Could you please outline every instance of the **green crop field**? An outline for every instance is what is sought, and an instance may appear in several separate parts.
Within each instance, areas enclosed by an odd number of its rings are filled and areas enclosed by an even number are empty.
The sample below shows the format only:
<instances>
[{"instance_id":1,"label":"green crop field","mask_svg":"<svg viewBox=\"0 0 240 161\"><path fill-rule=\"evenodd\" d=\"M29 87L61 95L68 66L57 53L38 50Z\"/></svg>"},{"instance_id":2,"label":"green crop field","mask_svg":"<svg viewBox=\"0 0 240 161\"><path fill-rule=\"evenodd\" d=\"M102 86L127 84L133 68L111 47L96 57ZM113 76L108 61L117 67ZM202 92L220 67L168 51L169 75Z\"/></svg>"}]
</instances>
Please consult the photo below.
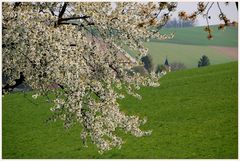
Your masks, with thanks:
<instances>
[{"instance_id":1,"label":"green crop field","mask_svg":"<svg viewBox=\"0 0 240 161\"><path fill-rule=\"evenodd\" d=\"M216 26L212 26L214 38L213 40L206 39L207 33L203 31L203 27L194 27L178 28L174 28L164 29L159 32L165 34L169 33L174 32L176 33L174 38L169 40L152 40L149 42L147 42L143 45L149 49L149 54L152 56L154 65L163 64L167 56L169 63L177 62L184 63L187 68L193 68L197 67L198 62L201 56L204 55L208 56L211 64L219 64L226 63L232 61L236 61L231 57L230 57L221 51L215 49L209 46L230 47L238 47L238 27L229 27L224 31L219 31ZM126 51L132 56L136 58L137 52L129 50L126 46Z\"/></svg>"},{"instance_id":2,"label":"green crop field","mask_svg":"<svg viewBox=\"0 0 240 161\"><path fill-rule=\"evenodd\" d=\"M169 40L160 41L156 40L151 40L154 41L166 43L186 44L195 45L207 45L205 46L211 45L216 46L220 46L237 47L238 45L238 27L227 27L224 31L220 30L218 30L218 26L211 26L213 36L213 40L208 40L207 37L207 32L203 31L204 27L196 27L176 28L172 28L160 30L160 33L165 34L172 33L170 32L175 32L175 36L173 39Z\"/></svg>"},{"instance_id":3,"label":"green crop field","mask_svg":"<svg viewBox=\"0 0 240 161\"><path fill-rule=\"evenodd\" d=\"M211 65L212 64L219 64L229 62L233 60L231 59L215 50L211 48L201 46L191 45L185 45L175 44L165 43L149 42L151 43L146 43L145 46L148 47L150 53L153 58L154 65L155 64L163 64L167 56L169 63L176 62L181 62L185 64L187 68L192 68L197 67L198 63L199 60L202 55L205 55L209 57Z\"/></svg>"},{"instance_id":4,"label":"green crop field","mask_svg":"<svg viewBox=\"0 0 240 161\"><path fill-rule=\"evenodd\" d=\"M220 64L229 62L234 60L225 55L220 53L212 48L206 46L194 45L186 45L178 44L166 43L152 42L148 42L143 45L149 49L149 54L152 56L154 65L156 66L158 64L163 64L167 56L169 63L178 62L184 63L187 68L193 68L197 67L198 63L199 60L202 55L205 55L209 57L211 65L212 64ZM136 52L128 50L128 52L131 56L135 57L136 56Z\"/></svg>"},{"instance_id":5,"label":"green crop field","mask_svg":"<svg viewBox=\"0 0 240 161\"><path fill-rule=\"evenodd\" d=\"M71 130L64 130L61 122L46 124L45 121L50 114L50 105L41 98L34 103L32 102L31 93L18 93L7 95L3 97L2 123L2 155L4 159L9 158L236 158L238 157L238 106L237 85L238 66L237 62L224 64L194 69L172 72L160 79L161 86L157 88L142 88L139 93L143 96L143 100L139 101L130 96L120 102L122 110L130 114L136 114L142 117L147 116L148 122L141 128L153 130L152 135L147 137L137 138L126 133L119 132L126 142L119 151L115 149L100 155L94 145L90 144L88 148L84 148L80 138L80 130L79 125L75 125Z\"/></svg>"}]
</instances>

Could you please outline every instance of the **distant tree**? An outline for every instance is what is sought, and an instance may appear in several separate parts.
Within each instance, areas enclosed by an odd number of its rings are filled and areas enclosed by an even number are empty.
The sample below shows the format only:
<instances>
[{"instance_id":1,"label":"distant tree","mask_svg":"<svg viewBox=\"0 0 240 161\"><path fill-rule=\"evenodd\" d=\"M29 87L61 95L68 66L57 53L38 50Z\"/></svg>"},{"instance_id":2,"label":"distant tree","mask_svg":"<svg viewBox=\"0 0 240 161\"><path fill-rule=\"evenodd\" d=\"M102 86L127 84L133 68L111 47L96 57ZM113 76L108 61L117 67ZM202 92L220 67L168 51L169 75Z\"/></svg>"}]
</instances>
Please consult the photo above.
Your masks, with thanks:
<instances>
[{"instance_id":1,"label":"distant tree","mask_svg":"<svg viewBox=\"0 0 240 161\"><path fill-rule=\"evenodd\" d=\"M160 73L162 70L163 65L158 64L155 71L156 74Z\"/></svg>"},{"instance_id":2,"label":"distant tree","mask_svg":"<svg viewBox=\"0 0 240 161\"><path fill-rule=\"evenodd\" d=\"M175 19L168 21L166 25L165 24L164 28L178 28L187 27L191 27L195 26L196 22L197 21L185 20L173 18Z\"/></svg>"},{"instance_id":3,"label":"distant tree","mask_svg":"<svg viewBox=\"0 0 240 161\"><path fill-rule=\"evenodd\" d=\"M184 63L178 62L174 62L170 64L171 70L174 71L186 69L186 65L185 67Z\"/></svg>"},{"instance_id":4,"label":"distant tree","mask_svg":"<svg viewBox=\"0 0 240 161\"><path fill-rule=\"evenodd\" d=\"M198 67L201 67L210 65L210 61L208 57L204 55L200 58L200 59L198 63Z\"/></svg>"},{"instance_id":5,"label":"distant tree","mask_svg":"<svg viewBox=\"0 0 240 161\"><path fill-rule=\"evenodd\" d=\"M143 57L142 56L141 60L144 64L144 68L150 73L152 72L150 71L153 71L154 66L153 61L151 55L147 55Z\"/></svg>"},{"instance_id":6,"label":"distant tree","mask_svg":"<svg viewBox=\"0 0 240 161\"><path fill-rule=\"evenodd\" d=\"M169 63L167 57L166 58L164 64L165 66L169 66Z\"/></svg>"},{"instance_id":7,"label":"distant tree","mask_svg":"<svg viewBox=\"0 0 240 161\"><path fill-rule=\"evenodd\" d=\"M165 71L165 72L169 72L169 67L165 65L161 64L163 65L158 64L160 65L157 65L155 72L157 74L158 74Z\"/></svg>"}]
</instances>

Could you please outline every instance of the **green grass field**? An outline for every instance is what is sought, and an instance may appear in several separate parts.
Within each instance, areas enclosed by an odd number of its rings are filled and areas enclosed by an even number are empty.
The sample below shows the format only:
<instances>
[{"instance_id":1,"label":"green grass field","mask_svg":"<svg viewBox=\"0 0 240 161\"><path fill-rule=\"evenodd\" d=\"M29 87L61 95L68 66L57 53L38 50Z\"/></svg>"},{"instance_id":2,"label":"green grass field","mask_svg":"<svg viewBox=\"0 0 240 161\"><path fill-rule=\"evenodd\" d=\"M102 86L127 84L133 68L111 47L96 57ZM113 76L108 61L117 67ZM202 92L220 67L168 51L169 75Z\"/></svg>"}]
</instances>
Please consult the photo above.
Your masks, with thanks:
<instances>
[{"instance_id":1,"label":"green grass field","mask_svg":"<svg viewBox=\"0 0 240 161\"><path fill-rule=\"evenodd\" d=\"M227 27L224 31L220 30L218 30L218 26L211 26L213 36L214 36L212 40L208 40L207 38L207 34L204 30L203 32L204 27L196 27L176 28L170 28L161 30L160 33L165 34L173 32L175 32L175 36L174 38L170 40L165 40L163 41L151 40L154 41L166 43L186 44L195 45L202 45L206 46L211 45L218 46L237 47L238 45L238 27Z\"/></svg>"},{"instance_id":2,"label":"green grass field","mask_svg":"<svg viewBox=\"0 0 240 161\"><path fill-rule=\"evenodd\" d=\"M184 63L187 68L196 68L198 64L199 59L204 55L208 56L209 59L211 64L220 64L229 62L234 60L225 55L220 53L212 48L206 47L208 46L192 45L186 45L178 44L166 43L152 42L148 42L143 45L149 49L149 52L153 59L153 62L155 66L158 64L164 64L166 57L168 58L169 63L178 62ZM129 50L128 51L129 54L134 57L136 56L136 52Z\"/></svg>"},{"instance_id":3,"label":"green grass field","mask_svg":"<svg viewBox=\"0 0 240 161\"><path fill-rule=\"evenodd\" d=\"M142 88L140 91L143 97L142 101L137 100L132 97L128 97L124 100L120 102L122 109L130 114L135 114L148 117L148 121L141 129L153 129L152 135L147 137L137 138L128 134L120 133L126 142L123 146L121 150L112 150L101 155L97 151L96 147L90 143L88 148L84 148L80 138L80 130L77 125L68 131L63 129L62 122L58 122L47 124L44 122L50 114L49 110L50 105L45 102L43 98L39 98L36 105L31 102L31 93L24 94L20 93L11 94L3 97L2 123L2 144L3 150L2 155L4 159L9 158L236 158L238 157L238 132L237 75L237 62L231 63L169 73L160 80L161 86L157 88Z\"/></svg>"},{"instance_id":4,"label":"green grass field","mask_svg":"<svg viewBox=\"0 0 240 161\"><path fill-rule=\"evenodd\" d=\"M206 39L207 33L203 31L203 27L197 27L175 28L164 29L159 32L164 34L172 32L176 32L175 38L168 40L153 40L143 45L149 49L149 53L153 58L154 65L163 64L167 56L168 57L169 63L178 62L184 63L187 68L196 68L199 60L202 55L208 56L211 64L219 64L226 63L231 61L235 61L234 59L219 51L208 46L233 47L237 48L238 44L238 27L229 27L224 31L219 31L216 26L212 26L214 38L213 40ZM127 51L131 56L136 57L137 53L126 48Z\"/></svg>"},{"instance_id":5,"label":"green grass field","mask_svg":"<svg viewBox=\"0 0 240 161\"><path fill-rule=\"evenodd\" d=\"M177 44L165 43L149 42L151 43L146 43L145 46L148 47L150 53L153 59L154 64L163 64L167 56L169 63L178 62L184 63L185 64L187 68L193 68L197 67L199 59L204 55L208 56L209 59L211 64L219 64L229 62L233 60L229 58L223 54L219 54L219 52L214 50L214 49L206 47L194 45L183 45Z\"/></svg>"}]
</instances>

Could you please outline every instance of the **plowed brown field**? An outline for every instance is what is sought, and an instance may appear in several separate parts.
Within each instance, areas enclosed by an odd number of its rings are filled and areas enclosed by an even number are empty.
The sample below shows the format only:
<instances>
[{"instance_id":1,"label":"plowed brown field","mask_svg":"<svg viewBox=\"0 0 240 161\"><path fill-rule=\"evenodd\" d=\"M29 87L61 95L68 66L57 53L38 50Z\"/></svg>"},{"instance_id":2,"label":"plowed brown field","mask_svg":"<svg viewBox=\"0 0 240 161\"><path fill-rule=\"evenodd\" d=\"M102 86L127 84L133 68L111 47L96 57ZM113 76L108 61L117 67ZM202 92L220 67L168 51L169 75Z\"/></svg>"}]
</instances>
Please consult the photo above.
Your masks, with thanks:
<instances>
[{"instance_id":1,"label":"plowed brown field","mask_svg":"<svg viewBox=\"0 0 240 161\"><path fill-rule=\"evenodd\" d=\"M236 47L226 47L212 46L208 46L210 47L220 52L218 53L221 54L228 56L228 57L233 59L238 60L238 48Z\"/></svg>"}]
</instances>

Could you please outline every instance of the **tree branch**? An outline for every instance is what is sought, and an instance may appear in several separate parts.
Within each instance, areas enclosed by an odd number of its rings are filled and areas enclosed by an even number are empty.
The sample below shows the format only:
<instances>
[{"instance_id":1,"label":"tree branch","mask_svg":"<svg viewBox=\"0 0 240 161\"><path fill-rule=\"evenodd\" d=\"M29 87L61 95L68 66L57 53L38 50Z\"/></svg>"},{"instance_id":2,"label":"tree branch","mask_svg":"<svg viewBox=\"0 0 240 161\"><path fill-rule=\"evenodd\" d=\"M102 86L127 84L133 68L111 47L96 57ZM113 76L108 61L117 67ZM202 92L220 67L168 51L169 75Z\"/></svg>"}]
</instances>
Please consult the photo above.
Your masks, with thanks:
<instances>
[{"instance_id":1,"label":"tree branch","mask_svg":"<svg viewBox=\"0 0 240 161\"><path fill-rule=\"evenodd\" d=\"M22 2L15 2L14 5L13 9L15 9L22 4L20 3Z\"/></svg>"},{"instance_id":2,"label":"tree branch","mask_svg":"<svg viewBox=\"0 0 240 161\"><path fill-rule=\"evenodd\" d=\"M13 85L6 84L3 88L3 90L2 90L4 95L5 91L6 92L12 91L13 89L24 82L25 78L22 72L20 72L20 78L19 79L15 79L15 82L17 82Z\"/></svg>"},{"instance_id":3,"label":"tree branch","mask_svg":"<svg viewBox=\"0 0 240 161\"><path fill-rule=\"evenodd\" d=\"M53 16L56 16L54 12L50 7L49 10Z\"/></svg>"},{"instance_id":4,"label":"tree branch","mask_svg":"<svg viewBox=\"0 0 240 161\"><path fill-rule=\"evenodd\" d=\"M74 25L80 25L82 28L83 26L82 22L81 24L80 24L73 22L69 22L69 20L77 20L81 19L87 22L87 25L94 25L94 23L92 22L87 21L87 18L90 18L90 16L85 16L87 15L83 16L79 16L75 17L63 18L58 19L57 25L71 25L69 24Z\"/></svg>"},{"instance_id":5,"label":"tree branch","mask_svg":"<svg viewBox=\"0 0 240 161\"><path fill-rule=\"evenodd\" d=\"M59 21L65 21L79 19L86 19L91 17L89 16L78 16L76 17L64 18L60 18Z\"/></svg>"},{"instance_id":6,"label":"tree branch","mask_svg":"<svg viewBox=\"0 0 240 161\"><path fill-rule=\"evenodd\" d=\"M63 85L59 84L56 84L62 89L64 89Z\"/></svg>"},{"instance_id":7,"label":"tree branch","mask_svg":"<svg viewBox=\"0 0 240 161\"><path fill-rule=\"evenodd\" d=\"M61 19L67 7L68 3L66 2L64 2L63 6L58 16L59 19Z\"/></svg>"},{"instance_id":8,"label":"tree branch","mask_svg":"<svg viewBox=\"0 0 240 161\"><path fill-rule=\"evenodd\" d=\"M79 24L71 22L59 22L58 25L74 25L78 26Z\"/></svg>"}]
</instances>

